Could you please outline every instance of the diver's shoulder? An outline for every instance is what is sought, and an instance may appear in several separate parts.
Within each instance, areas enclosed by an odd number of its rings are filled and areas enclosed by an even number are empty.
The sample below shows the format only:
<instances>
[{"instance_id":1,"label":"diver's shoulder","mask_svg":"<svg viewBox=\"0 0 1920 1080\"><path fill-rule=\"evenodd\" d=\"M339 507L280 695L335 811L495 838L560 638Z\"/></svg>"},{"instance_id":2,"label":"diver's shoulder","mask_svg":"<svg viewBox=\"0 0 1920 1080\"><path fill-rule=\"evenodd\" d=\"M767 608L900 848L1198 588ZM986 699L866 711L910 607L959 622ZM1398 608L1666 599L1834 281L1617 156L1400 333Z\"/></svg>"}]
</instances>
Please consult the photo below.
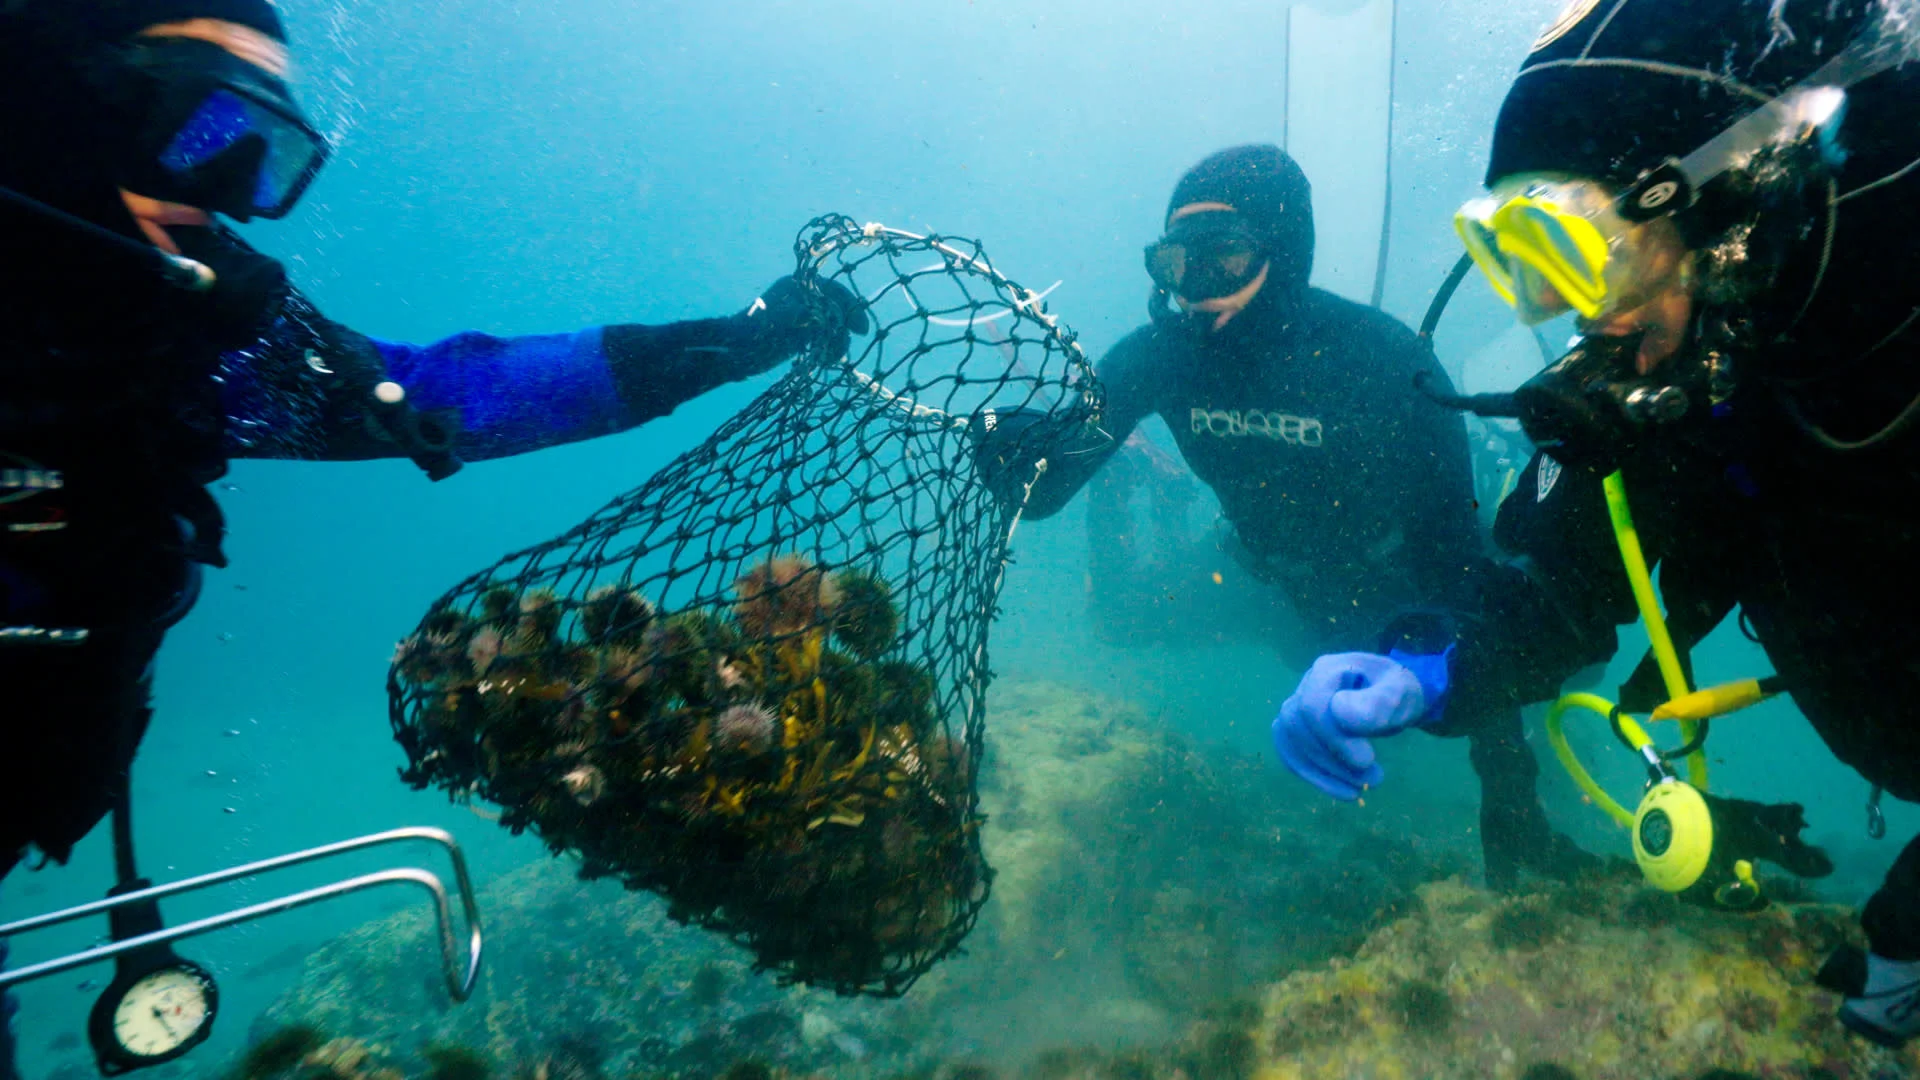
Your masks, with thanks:
<instances>
[{"instance_id":1,"label":"diver's shoulder","mask_svg":"<svg viewBox=\"0 0 1920 1080\"><path fill-rule=\"evenodd\" d=\"M1357 302L1317 287L1309 289L1307 302L1313 321L1325 331L1333 333L1353 344L1377 352L1416 358L1424 357L1426 351L1420 347L1418 335L1405 322L1378 308Z\"/></svg>"},{"instance_id":2,"label":"diver's shoulder","mask_svg":"<svg viewBox=\"0 0 1920 1080\"><path fill-rule=\"evenodd\" d=\"M1100 361L1101 368L1124 366L1131 369L1147 369L1160 365L1174 345L1174 339L1154 323L1149 322L1130 332L1109 348Z\"/></svg>"},{"instance_id":3,"label":"diver's shoulder","mask_svg":"<svg viewBox=\"0 0 1920 1080\"><path fill-rule=\"evenodd\" d=\"M1416 339L1416 334L1407 324L1382 309L1355 301L1318 287L1310 287L1307 292L1308 304L1315 315L1321 319L1341 322L1368 329L1387 337L1412 341Z\"/></svg>"}]
</instances>

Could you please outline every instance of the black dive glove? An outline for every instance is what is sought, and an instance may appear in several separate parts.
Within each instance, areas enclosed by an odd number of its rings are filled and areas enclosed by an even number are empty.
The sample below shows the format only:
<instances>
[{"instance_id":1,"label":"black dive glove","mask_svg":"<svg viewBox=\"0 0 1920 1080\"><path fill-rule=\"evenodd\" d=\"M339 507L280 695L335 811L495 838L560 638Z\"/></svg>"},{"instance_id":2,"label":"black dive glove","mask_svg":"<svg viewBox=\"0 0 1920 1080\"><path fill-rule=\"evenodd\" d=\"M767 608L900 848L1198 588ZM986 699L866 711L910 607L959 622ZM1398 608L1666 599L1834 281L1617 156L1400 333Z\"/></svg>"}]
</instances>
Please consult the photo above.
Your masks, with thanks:
<instances>
[{"instance_id":1,"label":"black dive glove","mask_svg":"<svg viewBox=\"0 0 1920 1080\"><path fill-rule=\"evenodd\" d=\"M807 347L819 337L829 340L829 354L834 360L846 355L853 334L866 335L871 327L865 304L846 287L830 279L817 279L820 300L809 295L809 290L791 275L774 281L744 313L749 325L770 347L763 371Z\"/></svg>"},{"instance_id":2,"label":"black dive glove","mask_svg":"<svg viewBox=\"0 0 1920 1080\"><path fill-rule=\"evenodd\" d=\"M1801 834L1806 827L1802 805L1796 803L1768 804L1704 794L1713 821L1715 859L1724 857L1728 860L1764 860L1779 866L1798 877L1810 879L1822 878L1834 873L1834 863L1824 850L1801 839Z\"/></svg>"},{"instance_id":3,"label":"black dive glove","mask_svg":"<svg viewBox=\"0 0 1920 1080\"><path fill-rule=\"evenodd\" d=\"M974 445L973 453L977 475L1001 500L1017 504L1024 503L1027 486L1035 481L1040 461L1064 449L1073 435L1067 422L1047 410L1022 407L996 408L988 407L971 417L968 430Z\"/></svg>"}]
</instances>

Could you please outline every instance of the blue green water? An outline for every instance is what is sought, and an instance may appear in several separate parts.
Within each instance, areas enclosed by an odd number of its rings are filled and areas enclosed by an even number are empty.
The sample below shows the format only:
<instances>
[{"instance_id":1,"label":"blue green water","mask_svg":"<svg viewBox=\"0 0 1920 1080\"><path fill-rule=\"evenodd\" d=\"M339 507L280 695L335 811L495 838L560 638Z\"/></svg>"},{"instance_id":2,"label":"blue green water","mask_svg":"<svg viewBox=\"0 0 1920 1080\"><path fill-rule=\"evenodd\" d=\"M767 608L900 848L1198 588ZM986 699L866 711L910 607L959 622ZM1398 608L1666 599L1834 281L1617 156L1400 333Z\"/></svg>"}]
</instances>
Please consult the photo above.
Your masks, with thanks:
<instances>
[{"instance_id":1,"label":"blue green water","mask_svg":"<svg viewBox=\"0 0 1920 1080\"><path fill-rule=\"evenodd\" d=\"M733 0L720 4L616 0L449 0L404 4L294 0L284 5L307 101L339 141L336 157L296 215L248 234L280 258L328 315L376 337L426 342L467 328L515 334L731 313L792 266L792 236L823 211L984 239L999 268L1037 289L1063 279L1051 303L1096 355L1143 319L1146 288L1138 251L1154 236L1171 182L1203 154L1234 143L1273 140L1314 101L1286 102L1285 6L1265 0L1074 0L1018 4L1002 0ZM383 688L388 655L434 596L504 552L557 534L700 439L771 380L722 390L639 432L470 468L450 482L429 486L410 465L239 464L218 494L231 522L231 569L209 575L206 597L161 653L157 717L135 771L142 869L164 880L401 824L440 824L458 832L483 879L539 855L539 847L398 782ZM1446 216L1477 187L1486 131L1512 68L1555 1L1402 3L1396 90L1394 225L1385 308L1413 323L1456 252ZM1199 740L1265 753L1267 722L1298 676L1250 643L1143 652L1098 646L1080 623L1086 538L1079 508L1023 529L992 654L1002 674L1068 680L1130 700ZM1788 704L1727 722L1714 744L1727 791L1810 804L1814 841L1831 844L1843 867L1828 894L1859 900L1894 850L1863 838L1864 783L1835 763ZM289 982L298 952L403 901L371 898L290 915L182 947L224 976L224 1016L207 1061L239 1047L249 1021ZM1409 736L1381 748L1392 779L1378 805L1470 827L1476 797L1462 746ZM1439 339L1443 358L1472 390L1514 383L1531 349L1484 290L1466 289ZM33 1077L72 1057L47 1048L83 1025L91 970L32 984L22 995L23 1067ZM15 875L0 894L0 919L93 899L110 883L104 829L66 867ZM1552 813L1590 846L1622 852L1625 843L1548 768L1542 775ZM1701 650L1702 681L1765 671L1764 660L1728 629ZM1361 177L1314 173L1319 217L1366 212L1345 194ZM262 882L167 908L174 919L270 894ZM1634 770L1596 734L1583 742L1619 788ZM1328 68L1307 81L1328 102L1353 89L1349 72ZM90 940L78 930L21 943L22 960ZM1910 835L1920 816L1890 806L1890 835ZM317 870L275 879L284 889L320 880Z\"/></svg>"}]
</instances>

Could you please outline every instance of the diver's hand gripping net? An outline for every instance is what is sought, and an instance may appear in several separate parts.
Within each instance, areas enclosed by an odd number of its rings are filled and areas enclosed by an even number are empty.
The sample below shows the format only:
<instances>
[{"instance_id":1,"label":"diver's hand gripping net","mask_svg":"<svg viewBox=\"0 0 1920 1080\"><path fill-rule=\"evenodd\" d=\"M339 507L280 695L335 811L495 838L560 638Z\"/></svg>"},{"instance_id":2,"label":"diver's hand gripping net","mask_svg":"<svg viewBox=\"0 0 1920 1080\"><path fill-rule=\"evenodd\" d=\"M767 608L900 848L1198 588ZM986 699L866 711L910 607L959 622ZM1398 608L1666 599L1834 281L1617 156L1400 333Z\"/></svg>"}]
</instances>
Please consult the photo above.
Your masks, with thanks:
<instances>
[{"instance_id":1,"label":"diver's hand gripping net","mask_svg":"<svg viewBox=\"0 0 1920 1080\"><path fill-rule=\"evenodd\" d=\"M444 595L397 652L389 681L391 713L410 783L496 804L507 828L535 830L554 851L578 854L585 877L610 876L665 896L675 918L727 933L783 978L852 993L897 995L962 941L987 896L991 873L981 856L977 794L991 625L1014 527L1037 468L983 470L975 451L992 413L1018 407L1043 414L1014 460L1036 462L1096 417L1099 396L1083 351L1031 293L997 273L976 242L921 237L836 216L812 221L796 241L797 278L812 301L811 343L789 373L706 441L563 536L505 559Z\"/></svg>"}]
</instances>

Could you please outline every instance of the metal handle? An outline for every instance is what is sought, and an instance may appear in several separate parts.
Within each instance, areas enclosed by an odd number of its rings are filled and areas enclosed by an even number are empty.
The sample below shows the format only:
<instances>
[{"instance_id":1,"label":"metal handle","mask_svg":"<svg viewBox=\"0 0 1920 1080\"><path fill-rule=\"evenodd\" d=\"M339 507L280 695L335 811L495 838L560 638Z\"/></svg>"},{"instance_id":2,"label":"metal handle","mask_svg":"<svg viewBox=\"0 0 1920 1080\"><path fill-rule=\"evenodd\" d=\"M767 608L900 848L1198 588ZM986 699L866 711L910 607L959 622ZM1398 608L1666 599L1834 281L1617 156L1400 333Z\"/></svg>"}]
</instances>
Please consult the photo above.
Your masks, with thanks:
<instances>
[{"instance_id":1,"label":"metal handle","mask_svg":"<svg viewBox=\"0 0 1920 1080\"><path fill-rule=\"evenodd\" d=\"M373 834L149 888L0 926L0 938L10 937L133 904L194 891L283 868L385 844L413 840L432 842L445 848L452 865L467 931L466 959L462 962L447 891L439 876L419 868L398 868L366 874L144 935L10 971L0 973L0 989L63 972L142 948L187 938L382 885L411 882L426 889L432 898L440 934L443 972L450 995L457 1002L467 1001L477 984L483 949L483 936L472 884L464 855L451 833L432 827L409 827Z\"/></svg>"}]
</instances>

